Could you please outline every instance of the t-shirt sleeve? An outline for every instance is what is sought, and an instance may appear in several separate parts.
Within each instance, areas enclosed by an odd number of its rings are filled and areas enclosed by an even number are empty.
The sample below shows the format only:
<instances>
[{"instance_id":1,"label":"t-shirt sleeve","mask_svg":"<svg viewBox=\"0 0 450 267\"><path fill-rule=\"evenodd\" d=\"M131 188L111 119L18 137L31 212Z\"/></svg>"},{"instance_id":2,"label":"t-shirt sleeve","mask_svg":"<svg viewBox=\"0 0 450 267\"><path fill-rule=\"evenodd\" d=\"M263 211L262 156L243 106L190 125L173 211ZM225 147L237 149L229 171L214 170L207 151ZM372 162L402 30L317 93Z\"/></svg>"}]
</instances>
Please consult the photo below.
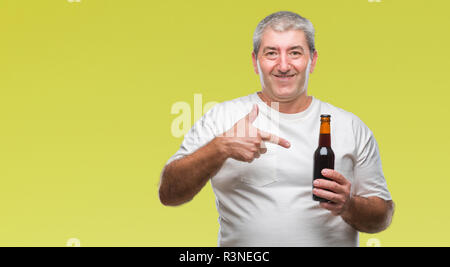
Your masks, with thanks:
<instances>
[{"instance_id":1,"label":"t-shirt sleeve","mask_svg":"<svg viewBox=\"0 0 450 267\"><path fill-rule=\"evenodd\" d=\"M217 111L216 105L202 116L192 127L184 136L184 138L177 152L173 156L169 158L165 165L167 165L173 161L181 158L194 152L201 147L207 144L219 134L217 128L215 124Z\"/></svg>"},{"instance_id":2,"label":"t-shirt sleeve","mask_svg":"<svg viewBox=\"0 0 450 267\"><path fill-rule=\"evenodd\" d=\"M387 187L387 185L382 168L381 160L378 145L372 132L360 119L355 116L353 123L353 129L355 138L356 150L356 156L355 154L356 162L354 168L354 173L356 185L353 193L363 197L376 196L386 200L392 200L391 195Z\"/></svg>"}]
</instances>

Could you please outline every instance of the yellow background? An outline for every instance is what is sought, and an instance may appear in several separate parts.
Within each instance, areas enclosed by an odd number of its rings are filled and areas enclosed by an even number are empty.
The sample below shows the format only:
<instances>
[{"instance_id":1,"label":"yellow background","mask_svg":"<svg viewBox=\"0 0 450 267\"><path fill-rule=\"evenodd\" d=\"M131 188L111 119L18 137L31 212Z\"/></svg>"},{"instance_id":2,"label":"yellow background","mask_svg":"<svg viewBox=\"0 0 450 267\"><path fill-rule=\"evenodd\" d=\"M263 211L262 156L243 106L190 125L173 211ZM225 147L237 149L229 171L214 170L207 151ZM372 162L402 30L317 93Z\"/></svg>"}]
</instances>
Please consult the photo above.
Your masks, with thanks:
<instances>
[{"instance_id":1,"label":"yellow background","mask_svg":"<svg viewBox=\"0 0 450 267\"><path fill-rule=\"evenodd\" d=\"M294 11L310 19L316 28L316 45L319 57L315 72L311 76L308 93L358 115L373 131L380 147L385 175L396 206L394 221L388 230L375 235L361 234L360 242L363 247L369 238L377 238L383 246L450 246L449 179L448 165L450 146L448 116L450 41L448 33L450 4L446 1L430 0L383 0L378 4L366 0L292 1L206 1L82 0L78 4L64 0L0 0L0 246L64 246L69 238L78 238L83 246L216 246L218 226L214 195L209 183L189 204L174 208L164 207L159 202L157 192L160 172L165 162L178 148L182 139L171 136L171 123L178 115L170 112L174 102L185 101L194 109L194 94L202 94L203 102L228 100L261 90L251 64L252 34L258 22L268 14L281 10Z\"/></svg>"}]
</instances>

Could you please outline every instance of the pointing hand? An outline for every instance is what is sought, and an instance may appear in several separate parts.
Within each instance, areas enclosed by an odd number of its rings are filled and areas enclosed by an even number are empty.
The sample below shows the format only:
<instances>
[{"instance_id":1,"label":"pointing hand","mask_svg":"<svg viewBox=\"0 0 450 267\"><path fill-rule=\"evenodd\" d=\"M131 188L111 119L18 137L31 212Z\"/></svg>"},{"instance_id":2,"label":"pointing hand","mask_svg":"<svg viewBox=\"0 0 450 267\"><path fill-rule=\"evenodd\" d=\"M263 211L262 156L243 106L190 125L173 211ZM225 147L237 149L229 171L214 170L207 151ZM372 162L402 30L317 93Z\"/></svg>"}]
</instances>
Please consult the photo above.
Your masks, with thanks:
<instances>
[{"instance_id":1,"label":"pointing hand","mask_svg":"<svg viewBox=\"0 0 450 267\"><path fill-rule=\"evenodd\" d=\"M285 148L289 148L290 144L287 140L270 133L265 132L253 126L252 124L256 119L258 115L258 107L255 103L250 113L237 122L233 127L221 135L220 135L225 152L232 158L238 160L248 162L252 162L255 158L259 158L261 154L267 153L267 148L265 148L264 143L266 141L276 144Z\"/></svg>"}]
</instances>

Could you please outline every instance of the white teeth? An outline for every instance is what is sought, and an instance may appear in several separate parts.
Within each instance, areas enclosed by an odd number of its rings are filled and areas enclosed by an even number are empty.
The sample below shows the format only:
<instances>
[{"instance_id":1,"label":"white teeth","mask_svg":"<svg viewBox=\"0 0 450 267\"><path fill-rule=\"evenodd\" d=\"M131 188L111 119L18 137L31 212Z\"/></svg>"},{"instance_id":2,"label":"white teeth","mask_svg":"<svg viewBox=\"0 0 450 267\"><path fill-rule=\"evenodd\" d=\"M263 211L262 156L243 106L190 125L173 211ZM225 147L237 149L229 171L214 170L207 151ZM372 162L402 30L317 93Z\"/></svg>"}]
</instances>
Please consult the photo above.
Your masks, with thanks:
<instances>
[{"instance_id":1,"label":"white teeth","mask_svg":"<svg viewBox=\"0 0 450 267\"><path fill-rule=\"evenodd\" d=\"M295 75L287 75L283 76L275 75L276 77L283 78L292 77Z\"/></svg>"}]
</instances>

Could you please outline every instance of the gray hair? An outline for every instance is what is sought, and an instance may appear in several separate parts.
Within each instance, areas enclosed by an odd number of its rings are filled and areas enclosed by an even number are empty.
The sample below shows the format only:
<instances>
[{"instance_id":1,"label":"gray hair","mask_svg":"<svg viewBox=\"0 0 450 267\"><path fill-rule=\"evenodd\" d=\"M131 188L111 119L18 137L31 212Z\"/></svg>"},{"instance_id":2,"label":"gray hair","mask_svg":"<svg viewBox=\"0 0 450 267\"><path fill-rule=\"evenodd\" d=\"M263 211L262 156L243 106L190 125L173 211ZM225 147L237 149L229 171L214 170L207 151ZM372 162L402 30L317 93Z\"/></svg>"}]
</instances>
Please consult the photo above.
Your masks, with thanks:
<instances>
[{"instance_id":1,"label":"gray hair","mask_svg":"<svg viewBox=\"0 0 450 267\"><path fill-rule=\"evenodd\" d=\"M271 14L263 19L257 26L253 36L253 51L257 57L261 42L262 34L269 25L273 30L281 32L289 30L302 30L305 34L310 52L312 58L315 51L315 43L314 39L315 31L313 26L311 22L307 19L295 13L287 11L281 11Z\"/></svg>"}]
</instances>

